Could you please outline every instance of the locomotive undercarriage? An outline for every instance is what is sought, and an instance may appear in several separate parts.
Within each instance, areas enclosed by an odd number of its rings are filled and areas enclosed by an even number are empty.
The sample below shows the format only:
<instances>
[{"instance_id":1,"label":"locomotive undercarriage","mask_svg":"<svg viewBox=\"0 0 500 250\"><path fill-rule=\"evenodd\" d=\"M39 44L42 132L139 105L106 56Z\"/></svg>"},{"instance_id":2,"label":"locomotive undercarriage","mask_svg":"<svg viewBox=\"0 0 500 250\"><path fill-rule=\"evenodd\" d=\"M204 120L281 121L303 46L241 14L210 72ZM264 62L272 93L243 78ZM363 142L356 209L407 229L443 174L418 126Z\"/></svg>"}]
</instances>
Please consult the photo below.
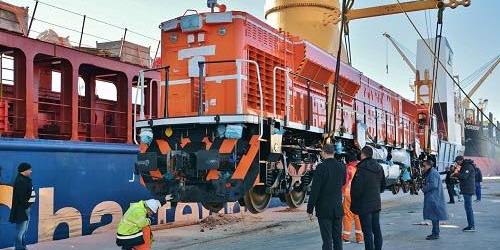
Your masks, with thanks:
<instances>
[{"instance_id":1,"label":"locomotive undercarriage","mask_svg":"<svg viewBox=\"0 0 500 250\"><path fill-rule=\"evenodd\" d=\"M237 201L253 213L259 213L267 208L272 197L277 197L291 208L296 208L303 203L310 188L314 166L321 160L319 156L322 138L320 133L285 126L284 122L271 119L262 121L262 126L258 123L230 123L218 122L222 118L216 115L210 123L170 123L159 124L152 121L145 121L148 125L141 127L141 131L151 130L151 139L139 154L135 169L150 192L162 202L201 202L204 207L213 212L217 212L223 208L224 203ZM392 147L371 144L374 150L386 150L386 155L378 159L386 172L387 188L396 194L401 190L417 194L422 184L421 170L419 166L421 160L408 150ZM335 143L339 144L336 158L341 161L348 162L357 158L360 151L353 138L337 137ZM403 152L407 160L391 161L392 154Z\"/></svg>"},{"instance_id":2,"label":"locomotive undercarriage","mask_svg":"<svg viewBox=\"0 0 500 250\"><path fill-rule=\"evenodd\" d=\"M322 134L302 131L284 127L282 122L271 120L264 120L261 133L258 124L224 124L220 123L206 124L190 124L162 125L143 127L142 130L152 130L152 140L144 150L139 154L135 169L150 192L162 202L199 202L210 211L217 212L222 209L225 202L237 201L253 213L262 212L269 204L272 197L278 197L292 207L298 207L303 203L312 179L312 166L319 161L319 147Z\"/></svg>"}]
</instances>

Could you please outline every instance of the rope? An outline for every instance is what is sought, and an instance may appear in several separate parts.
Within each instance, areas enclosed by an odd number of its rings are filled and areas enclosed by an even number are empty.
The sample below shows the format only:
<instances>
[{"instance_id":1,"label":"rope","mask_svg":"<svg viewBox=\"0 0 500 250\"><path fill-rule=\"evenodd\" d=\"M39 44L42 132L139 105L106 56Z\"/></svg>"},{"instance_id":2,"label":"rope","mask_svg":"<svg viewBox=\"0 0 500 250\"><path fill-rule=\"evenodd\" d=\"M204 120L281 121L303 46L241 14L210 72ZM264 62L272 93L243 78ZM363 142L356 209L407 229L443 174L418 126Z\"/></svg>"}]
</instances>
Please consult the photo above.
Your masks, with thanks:
<instances>
[{"instance_id":1,"label":"rope","mask_svg":"<svg viewBox=\"0 0 500 250\"><path fill-rule=\"evenodd\" d=\"M473 105L479 111L483 117L485 117L488 122L492 124L492 126L496 128L495 129L499 130L499 129L488 116L487 117L484 113L477 105L467 94L461 86L457 82L454 78L452 74L446 69L445 64L441 62L438 58L438 62L443 68L449 77L464 95ZM407 12L402 8L400 0L396 0L397 3L400 9L405 15L412 26L422 40L424 40L424 43L430 52L434 57L436 57L435 53L432 50L429 45L424 39L424 38L421 33L418 29L413 21L409 16Z\"/></svg>"}]
</instances>

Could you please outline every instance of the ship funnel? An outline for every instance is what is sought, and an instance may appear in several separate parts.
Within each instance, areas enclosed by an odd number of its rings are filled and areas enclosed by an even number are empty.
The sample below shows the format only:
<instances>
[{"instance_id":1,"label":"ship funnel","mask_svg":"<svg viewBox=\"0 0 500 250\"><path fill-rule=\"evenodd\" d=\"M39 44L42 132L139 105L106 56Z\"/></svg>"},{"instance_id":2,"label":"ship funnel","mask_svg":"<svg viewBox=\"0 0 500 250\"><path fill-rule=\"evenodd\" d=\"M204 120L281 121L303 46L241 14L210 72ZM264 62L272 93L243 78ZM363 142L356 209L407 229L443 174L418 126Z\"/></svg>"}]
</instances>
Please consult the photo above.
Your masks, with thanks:
<instances>
[{"instance_id":1,"label":"ship funnel","mask_svg":"<svg viewBox=\"0 0 500 250\"><path fill-rule=\"evenodd\" d=\"M268 23L276 29L280 28L285 31L309 41L329 53L336 56L337 54L339 39L339 26L337 22L341 12L338 0L266 0L265 11L265 16ZM342 52L341 60L346 63L347 59L344 48Z\"/></svg>"}]
</instances>

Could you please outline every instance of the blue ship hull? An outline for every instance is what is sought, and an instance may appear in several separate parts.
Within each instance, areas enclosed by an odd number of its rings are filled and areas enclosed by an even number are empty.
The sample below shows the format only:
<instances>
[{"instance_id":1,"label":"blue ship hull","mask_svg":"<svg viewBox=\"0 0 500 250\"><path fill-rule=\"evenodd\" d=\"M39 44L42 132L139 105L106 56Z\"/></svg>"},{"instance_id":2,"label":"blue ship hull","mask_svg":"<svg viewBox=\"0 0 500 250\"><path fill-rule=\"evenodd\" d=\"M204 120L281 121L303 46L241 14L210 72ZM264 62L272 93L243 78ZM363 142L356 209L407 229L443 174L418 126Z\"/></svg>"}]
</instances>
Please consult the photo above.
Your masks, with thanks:
<instances>
[{"instance_id":1,"label":"blue ship hull","mask_svg":"<svg viewBox=\"0 0 500 250\"><path fill-rule=\"evenodd\" d=\"M33 184L38 197L32 207L27 238L29 244L41 241L48 241L93 234L114 229L131 202L151 198L149 194L136 178L134 182L129 182L132 176L134 164L138 150L136 146L124 144L108 144L45 140L5 139L0 139L0 248L13 246L15 234L15 225L8 222L12 192L12 184L16 176L18 163L27 162L33 166ZM194 222L208 216L209 212L199 204L192 203L179 205L172 209L168 203L160 210L157 220L153 223ZM241 211L238 203L228 203L225 208L224 213L237 213ZM278 206L282 204L275 198L270 206Z\"/></svg>"}]
</instances>

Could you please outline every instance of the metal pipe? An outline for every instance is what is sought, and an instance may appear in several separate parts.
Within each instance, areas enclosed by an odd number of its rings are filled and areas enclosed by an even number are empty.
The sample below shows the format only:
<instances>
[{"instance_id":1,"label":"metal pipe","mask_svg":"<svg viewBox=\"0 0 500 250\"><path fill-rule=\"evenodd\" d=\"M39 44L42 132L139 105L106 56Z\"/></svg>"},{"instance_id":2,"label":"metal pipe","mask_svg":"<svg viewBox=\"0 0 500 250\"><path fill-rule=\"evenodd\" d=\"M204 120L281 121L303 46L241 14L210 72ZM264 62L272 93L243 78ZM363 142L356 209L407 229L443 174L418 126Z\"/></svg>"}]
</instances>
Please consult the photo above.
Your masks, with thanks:
<instances>
[{"instance_id":1,"label":"metal pipe","mask_svg":"<svg viewBox=\"0 0 500 250\"><path fill-rule=\"evenodd\" d=\"M201 61L198 62L199 70L199 75L198 92L199 90L198 97L198 116L201 116L203 113L203 105L202 100L203 102L202 94L203 90L203 86L204 66L205 63Z\"/></svg>"},{"instance_id":2,"label":"metal pipe","mask_svg":"<svg viewBox=\"0 0 500 250\"><path fill-rule=\"evenodd\" d=\"M123 50L123 48L125 41L127 33L127 28L124 29L124 34L122 39L119 53L119 57L121 58Z\"/></svg>"},{"instance_id":3,"label":"metal pipe","mask_svg":"<svg viewBox=\"0 0 500 250\"><path fill-rule=\"evenodd\" d=\"M306 129L307 130L309 130L311 126L311 96L310 81L308 81L306 82L307 86L307 101L308 99L307 112Z\"/></svg>"},{"instance_id":4,"label":"metal pipe","mask_svg":"<svg viewBox=\"0 0 500 250\"><path fill-rule=\"evenodd\" d=\"M237 93L236 99L237 97L236 104L236 112L237 114L241 114L243 113L242 96L242 88L241 83L242 85L241 72L241 63L240 61L236 61L236 65L237 83L237 88L236 95Z\"/></svg>"},{"instance_id":5,"label":"metal pipe","mask_svg":"<svg viewBox=\"0 0 500 250\"><path fill-rule=\"evenodd\" d=\"M167 118L168 118L168 104L169 86L169 66L165 67L165 89L164 106L164 117Z\"/></svg>"},{"instance_id":6,"label":"metal pipe","mask_svg":"<svg viewBox=\"0 0 500 250\"><path fill-rule=\"evenodd\" d=\"M261 82L260 71L259 66L257 62L251 60L241 59L236 59L239 61L250 63L255 65L256 66L256 70L258 83L259 88L260 104L260 109L259 124L260 122L259 131L259 139L261 139L263 134L263 117L264 113L263 108L264 103L263 96L262 84Z\"/></svg>"},{"instance_id":7,"label":"metal pipe","mask_svg":"<svg viewBox=\"0 0 500 250\"><path fill-rule=\"evenodd\" d=\"M78 48L79 47L80 49L81 45L84 32L84 30L86 19L86 15L84 15L83 18L82 26L80 36Z\"/></svg>"},{"instance_id":8,"label":"metal pipe","mask_svg":"<svg viewBox=\"0 0 500 250\"><path fill-rule=\"evenodd\" d=\"M33 12L28 28L27 35L25 35L29 37L29 33L30 33L33 21L34 21L37 8L39 2L40 1L36 0L35 5Z\"/></svg>"},{"instance_id":9,"label":"metal pipe","mask_svg":"<svg viewBox=\"0 0 500 250\"><path fill-rule=\"evenodd\" d=\"M154 58L153 57L153 61L156 59L160 48L161 43L161 39L160 41L158 41L157 47Z\"/></svg>"},{"instance_id":10,"label":"metal pipe","mask_svg":"<svg viewBox=\"0 0 500 250\"><path fill-rule=\"evenodd\" d=\"M277 83L276 78L277 70L281 70L281 71L285 72L285 110L286 108L285 117L288 109L288 80L290 79L289 75L290 71L290 69L286 69L278 66L275 66L273 70L273 115L275 119L276 117L276 87Z\"/></svg>"},{"instance_id":11,"label":"metal pipe","mask_svg":"<svg viewBox=\"0 0 500 250\"><path fill-rule=\"evenodd\" d=\"M136 106L137 108L137 101L140 89L138 87L136 92L135 99L136 100L133 105L133 140L136 145L138 145L136 129L137 115ZM144 74L144 71L139 71L138 83L140 80L141 73L142 74Z\"/></svg>"}]
</instances>

